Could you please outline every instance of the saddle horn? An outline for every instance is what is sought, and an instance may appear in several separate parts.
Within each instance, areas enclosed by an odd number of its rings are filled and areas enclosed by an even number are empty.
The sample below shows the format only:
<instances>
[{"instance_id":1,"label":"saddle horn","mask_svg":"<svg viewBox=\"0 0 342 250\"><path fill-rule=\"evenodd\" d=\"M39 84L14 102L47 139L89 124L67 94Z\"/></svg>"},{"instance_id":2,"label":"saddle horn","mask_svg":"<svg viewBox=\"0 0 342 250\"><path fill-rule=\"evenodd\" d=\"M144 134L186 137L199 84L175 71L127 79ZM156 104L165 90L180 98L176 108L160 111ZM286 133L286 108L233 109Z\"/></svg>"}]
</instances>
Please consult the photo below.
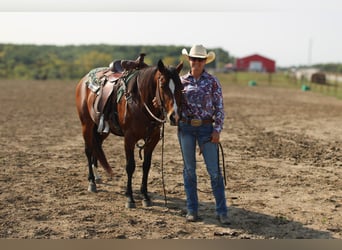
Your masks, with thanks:
<instances>
[{"instance_id":1,"label":"saddle horn","mask_svg":"<svg viewBox=\"0 0 342 250\"><path fill-rule=\"evenodd\" d=\"M121 65L124 69L128 70L135 69L139 69L144 68L148 66L145 62L144 64L144 58L146 54L145 53L141 53L137 59L135 61L131 60L123 60L121 61Z\"/></svg>"}]
</instances>

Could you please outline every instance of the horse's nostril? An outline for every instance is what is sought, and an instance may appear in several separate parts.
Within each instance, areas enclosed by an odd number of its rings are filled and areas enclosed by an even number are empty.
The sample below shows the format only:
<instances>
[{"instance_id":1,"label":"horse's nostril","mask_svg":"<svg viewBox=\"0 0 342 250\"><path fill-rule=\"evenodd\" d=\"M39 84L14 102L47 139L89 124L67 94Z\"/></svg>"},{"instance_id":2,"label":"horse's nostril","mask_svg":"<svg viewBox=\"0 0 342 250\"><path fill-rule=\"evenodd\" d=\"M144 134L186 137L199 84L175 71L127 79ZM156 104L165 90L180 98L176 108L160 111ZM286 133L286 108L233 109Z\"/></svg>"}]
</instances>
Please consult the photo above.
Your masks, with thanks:
<instances>
[{"instance_id":1,"label":"horse's nostril","mask_svg":"<svg viewBox=\"0 0 342 250\"><path fill-rule=\"evenodd\" d=\"M173 113L169 116L170 125L172 126L176 126L177 124L177 117L178 117L176 113L175 112L171 112Z\"/></svg>"},{"instance_id":2,"label":"horse's nostril","mask_svg":"<svg viewBox=\"0 0 342 250\"><path fill-rule=\"evenodd\" d=\"M170 116L170 120L169 118L170 122L171 127L172 126L176 126L177 125L176 122L176 118L175 120L174 116Z\"/></svg>"}]
</instances>

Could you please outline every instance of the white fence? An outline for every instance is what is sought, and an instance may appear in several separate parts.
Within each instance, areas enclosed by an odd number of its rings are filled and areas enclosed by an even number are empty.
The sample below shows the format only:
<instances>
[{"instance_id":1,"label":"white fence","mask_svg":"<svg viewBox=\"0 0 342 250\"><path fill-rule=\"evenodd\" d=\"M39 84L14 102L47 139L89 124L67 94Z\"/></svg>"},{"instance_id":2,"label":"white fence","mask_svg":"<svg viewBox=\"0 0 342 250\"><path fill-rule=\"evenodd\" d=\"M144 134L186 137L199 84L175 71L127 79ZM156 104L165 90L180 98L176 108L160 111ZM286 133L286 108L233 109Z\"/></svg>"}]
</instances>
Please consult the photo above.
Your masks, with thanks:
<instances>
[{"instance_id":1,"label":"white fence","mask_svg":"<svg viewBox=\"0 0 342 250\"><path fill-rule=\"evenodd\" d=\"M311 81L311 78L312 74L319 72L320 72L318 69L314 68L309 68L307 69L299 69L293 70L290 72L289 73L292 77L296 78L297 81L305 80L307 81ZM329 83L334 84L336 83L341 84L342 82L342 75L340 74L329 73L325 73L326 78Z\"/></svg>"}]
</instances>

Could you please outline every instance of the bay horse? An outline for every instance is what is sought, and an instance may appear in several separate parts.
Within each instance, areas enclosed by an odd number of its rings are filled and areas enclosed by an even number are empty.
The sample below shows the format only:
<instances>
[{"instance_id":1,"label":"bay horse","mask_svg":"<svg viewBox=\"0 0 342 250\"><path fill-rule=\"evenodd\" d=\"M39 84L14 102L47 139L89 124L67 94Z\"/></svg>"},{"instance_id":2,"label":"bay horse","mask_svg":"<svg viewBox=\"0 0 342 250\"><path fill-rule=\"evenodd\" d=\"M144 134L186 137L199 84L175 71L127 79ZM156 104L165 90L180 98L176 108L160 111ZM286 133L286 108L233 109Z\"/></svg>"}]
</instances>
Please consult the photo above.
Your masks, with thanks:
<instances>
[{"instance_id":1,"label":"bay horse","mask_svg":"<svg viewBox=\"0 0 342 250\"><path fill-rule=\"evenodd\" d=\"M110 178L113 177L113 171L107 160L104 152L102 148L102 143L108 136L111 133L115 135L124 137L124 147L126 159L126 164L127 184L125 194L127 198L126 208L136 208L132 190L132 179L136 166L134 155L134 149L140 139L144 141L143 152L143 162L142 167L143 173L140 191L143 196L143 206L151 206L152 202L149 196L147 185L153 151L155 147L160 139L161 126L168 118L171 123L180 112L182 86L179 75L184 63L180 62L176 67L166 67L163 62L159 59L157 66L147 66L141 69L135 70L127 84L131 89L131 94L129 99L124 96L119 99L117 93L117 88L113 92L108 99L105 112L107 115L106 121L109 126L109 133L98 132L98 124L91 118L91 96L95 94L87 87L87 81L89 81L89 74L83 77L76 86L76 104L78 113L82 126L82 132L85 144L85 152L88 162L88 171L89 191L93 192L97 192L94 170L96 174L97 159L106 171ZM114 86L120 84L119 80Z\"/></svg>"}]
</instances>

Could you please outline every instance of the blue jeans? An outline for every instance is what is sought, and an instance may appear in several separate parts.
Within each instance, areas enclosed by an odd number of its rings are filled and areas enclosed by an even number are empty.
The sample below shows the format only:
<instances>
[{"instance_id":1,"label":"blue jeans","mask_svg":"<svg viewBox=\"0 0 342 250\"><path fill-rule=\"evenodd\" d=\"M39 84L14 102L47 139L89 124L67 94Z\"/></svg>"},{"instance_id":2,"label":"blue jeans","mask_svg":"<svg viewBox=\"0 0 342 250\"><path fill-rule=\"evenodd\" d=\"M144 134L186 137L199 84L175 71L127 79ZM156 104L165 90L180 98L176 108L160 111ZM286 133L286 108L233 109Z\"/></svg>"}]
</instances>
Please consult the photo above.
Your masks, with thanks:
<instances>
[{"instance_id":1,"label":"blue jeans","mask_svg":"<svg viewBox=\"0 0 342 250\"><path fill-rule=\"evenodd\" d=\"M210 176L212 190L216 204L216 215L227 215L227 208L222 174L219 168L218 155L218 145L210 142L210 139L213 128L212 124L207 124L195 127L180 121L178 128L178 137L181 149L183 155L184 167L183 171L184 185L186 196L187 207L188 213L198 213L197 177L196 172L196 143L198 144L202 153L207 170Z\"/></svg>"}]
</instances>

